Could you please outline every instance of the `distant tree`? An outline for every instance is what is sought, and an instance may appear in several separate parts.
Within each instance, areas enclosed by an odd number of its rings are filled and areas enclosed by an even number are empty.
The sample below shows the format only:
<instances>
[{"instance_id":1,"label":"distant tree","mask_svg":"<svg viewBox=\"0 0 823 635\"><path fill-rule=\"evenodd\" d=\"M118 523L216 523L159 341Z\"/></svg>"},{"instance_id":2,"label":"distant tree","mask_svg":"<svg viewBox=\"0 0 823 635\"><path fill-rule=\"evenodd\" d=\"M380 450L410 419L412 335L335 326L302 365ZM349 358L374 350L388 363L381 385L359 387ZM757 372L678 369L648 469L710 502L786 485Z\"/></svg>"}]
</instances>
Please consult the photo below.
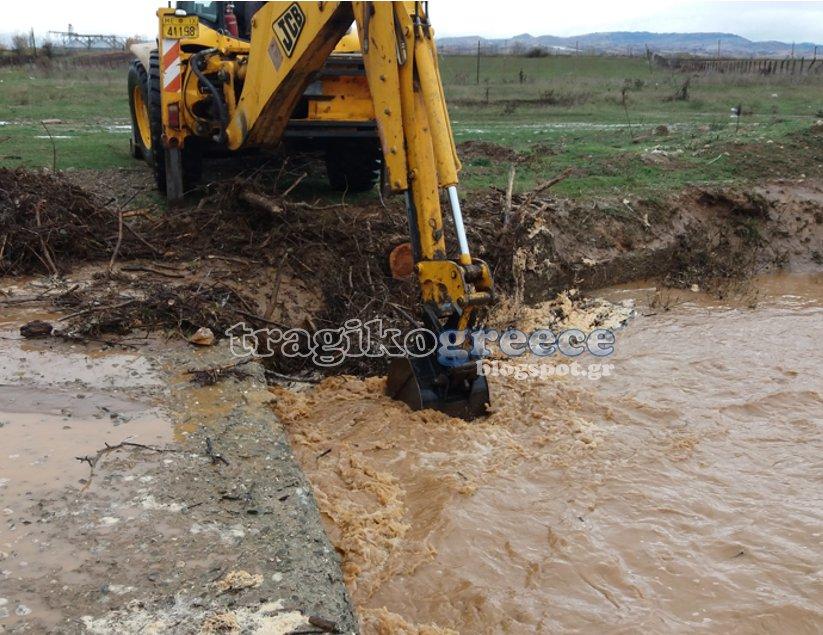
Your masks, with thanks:
<instances>
[{"instance_id":1,"label":"distant tree","mask_svg":"<svg viewBox=\"0 0 823 635\"><path fill-rule=\"evenodd\" d=\"M132 45L141 43L146 41L144 37L138 35L134 35L127 38L125 42L125 50L129 50Z\"/></svg>"},{"instance_id":2,"label":"distant tree","mask_svg":"<svg viewBox=\"0 0 823 635\"><path fill-rule=\"evenodd\" d=\"M46 40L41 44L41 49L42 53L46 58L51 59L55 56L55 48L54 43L50 40Z\"/></svg>"},{"instance_id":3,"label":"distant tree","mask_svg":"<svg viewBox=\"0 0 823 635\"><path fill-rule=\"evenodd\" d=\"M549 55L547 50L541 47L532 47L525 53L525 57L530 58L541 58L546 57Z\"/></svg>"},{"instance_id":4,"label":"distant tree","mask_svg":"<svg viewBox=\"0 0 823 635\"><path fill-rule=\"evenodd\" d=\"M29 47L29 38L27 35L19 34L20 33L12 35L12 50L18 57L22 57L27 54Z\"/></svg>"},{"instance_id":5,"label":"distant tree","mask_svg":"<svg viewBox=\"0 0 823 635\"><path fill-rule=\"evenodd\" d=\"M514 42L510 47L510 54L516 56L522 56L525 51L525 45L521 42Z\"/></svg>"}]
</instances>

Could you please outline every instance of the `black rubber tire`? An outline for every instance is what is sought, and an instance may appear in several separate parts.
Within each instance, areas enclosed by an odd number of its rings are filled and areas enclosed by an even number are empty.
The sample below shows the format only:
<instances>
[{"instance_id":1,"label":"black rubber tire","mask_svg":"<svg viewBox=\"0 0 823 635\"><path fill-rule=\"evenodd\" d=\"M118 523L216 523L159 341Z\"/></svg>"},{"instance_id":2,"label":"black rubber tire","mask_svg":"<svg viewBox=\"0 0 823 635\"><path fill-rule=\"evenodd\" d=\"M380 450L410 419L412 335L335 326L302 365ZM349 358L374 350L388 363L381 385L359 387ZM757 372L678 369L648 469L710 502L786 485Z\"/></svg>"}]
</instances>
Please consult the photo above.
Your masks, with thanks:
<instances>
[{"instance_id":1,"label":"black rubber tire","mask_svg":"<svg viewBox=\"0 0 823 635\"><path fill-rule=\"evenodd\" d=\"M148 101L152 146L155 150L152 164L156 186L161 194L165 196L166 192L166 171L164 147L162 143L162 134L163 130L162 123L161 100L160 66L158 50L151 50L148 74Z\"/></svg>"},{"instance_id":2,"label":"black rubber tire","mask_svg":"<svg viewBox=\"0 0 823 635\"><path fill-rule=\"evenodd\" d=\"M154 49L150 54L150 62L148 74L148 103L152 144L152 148L160 150L154 151L152 165L157 188L162 195L166 196L166 154L162 141L163 129L162 122L161 99L160 67L158 50ZM186 145L182 153L183 184L184 190L188 190L195 185L202 175L202 154L199 141L196 137L189 137L186 141Z\"/></svg>"},{"instance_id":3,"label":"black rubber tire","mask_svg":"<svg viewBox=\"0 0 823 635\"><path fill-rule=\"evenodd\" d=\"M328 143L326 147L325 158L327 176L330 186L336 191L363 192L371 190L379 180L381 167L381 150L378 142L370 140L335 140Z\"/></svg>"},{"instance_id":4,"label":"black rubber tire","mask_svg":"<svg viewBox=\"0 0 823 635\"><path fill-rule=\"evenodd\" d=\"M150 166L153 160L152 150L145 145L139 132L136 113L136 106L134 102L134 89L138 86L142 93L143 104L148 104L148 74L142 63L138 60L133 60L129 68L127 82L132 128L132 137L130 145L130 151L133 158L143 160L145 160Z\"/></svg>"}]
</instances>

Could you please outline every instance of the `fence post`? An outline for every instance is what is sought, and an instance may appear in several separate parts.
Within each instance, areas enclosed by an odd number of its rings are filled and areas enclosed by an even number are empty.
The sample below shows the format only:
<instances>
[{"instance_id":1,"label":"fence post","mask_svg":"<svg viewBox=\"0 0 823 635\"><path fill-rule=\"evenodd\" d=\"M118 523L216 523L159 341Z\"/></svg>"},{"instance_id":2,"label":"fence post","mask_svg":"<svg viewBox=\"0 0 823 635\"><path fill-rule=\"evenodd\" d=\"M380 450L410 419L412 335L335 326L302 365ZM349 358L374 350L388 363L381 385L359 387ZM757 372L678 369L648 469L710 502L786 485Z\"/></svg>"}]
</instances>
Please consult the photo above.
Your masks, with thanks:
<instances>
[{"instance_id":1,"label":"fence post","mask_svg":"<svg viewBox=\"0 0 823 635\"><path fill-rule=\"evenodd\" d=\"M477 45L476 66L476 84L479 85L480 81L480 62L481 46L481 42L478 37Z\"/></svg>"}]
</instances>

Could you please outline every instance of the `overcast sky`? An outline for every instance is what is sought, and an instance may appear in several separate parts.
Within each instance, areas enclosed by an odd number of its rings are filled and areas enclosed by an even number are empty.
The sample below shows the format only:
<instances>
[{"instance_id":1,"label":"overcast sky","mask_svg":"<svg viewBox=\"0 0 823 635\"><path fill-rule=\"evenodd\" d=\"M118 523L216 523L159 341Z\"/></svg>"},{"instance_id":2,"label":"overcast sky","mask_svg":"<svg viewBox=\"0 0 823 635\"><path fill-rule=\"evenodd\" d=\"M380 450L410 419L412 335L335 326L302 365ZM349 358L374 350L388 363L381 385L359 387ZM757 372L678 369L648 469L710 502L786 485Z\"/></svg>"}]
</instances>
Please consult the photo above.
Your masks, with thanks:
<instances>
[{"instance_id":1,"label":"overcast sky","mask_svg":"<svg viewBox=\"0 0 823 635\"><path fill-rule=\"evenodd\" d=\"M487 37L506 37L524 33L569 36L599 31L636 30L663 32L713 31L734 33L755 40L805 41L823 43L823 2L737 1L712 2L688 0L583 0L573 1L509 0L493 2L489 0L432 0L430 4L433 23L439 35L479 35ZM66 2L48 0L29 4L17 0L3 3L3 19L0 32L26 31L33 26L38 34L50 30L65 30L70 22L76 31L84 33L96 32L149 35L155 33L154 11L162 2L141 0L121 2L95 0Z\"/></svg>"}]
</instances>

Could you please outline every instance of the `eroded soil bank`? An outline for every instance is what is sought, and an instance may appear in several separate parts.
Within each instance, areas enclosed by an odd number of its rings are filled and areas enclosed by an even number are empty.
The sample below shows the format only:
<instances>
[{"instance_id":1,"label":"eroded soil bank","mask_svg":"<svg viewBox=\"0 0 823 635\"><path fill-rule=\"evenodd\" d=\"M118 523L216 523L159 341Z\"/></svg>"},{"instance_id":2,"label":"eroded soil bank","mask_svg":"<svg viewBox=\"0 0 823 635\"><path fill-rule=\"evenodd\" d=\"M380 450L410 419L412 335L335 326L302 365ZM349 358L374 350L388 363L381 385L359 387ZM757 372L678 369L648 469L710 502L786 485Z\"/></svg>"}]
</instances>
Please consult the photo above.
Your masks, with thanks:
<instances>
[{"instance_id":1,"label":"eroded soil bank","mask_svg":"<svg viewBox=\"0 0 823 635\"><path fill-rule=\"evenodd\" d=\"M401 197L387 197L385 207L373 199L352 204L294 199L279 193L290 190L289 182L235 179L209 189L197 203L168 213L145 208L128 209L130 199L146 187L143 178L130 183L130 173L123 172L119 189L103 178L112 195L108 203L64 177L0 170L2 224L0 235L2 272L10 274L48 274L70 279L73 271L92 260L109 265L63 286L54 285L47 298L51 305L73 315L65 325L71 334L108 340L144 330L173 332L187 336L206 325L218 336L241 320L254 327L336 328L350 319L382 319L386 325L405 329L418 304L415 286L410 281L393 279L387 263L391 250L409 239ZM493 187L465 202L465 214L473 251L491 265L500 302L514 308L548 299L566 288L591 289L651 276L667 286L689 288L694 284L723 296L753 274L779 269L812 270L823 261L823 192L820 181L799 178L769 182L756 187L694 188L661 196L575 201L558 198L542 187L510 197ZM386 372L385 360L350 359L340 370L361 376ZM272 359L272 369L290 375L312 374L318 370L304 359Z\"/></svg>"}]
</instances>

